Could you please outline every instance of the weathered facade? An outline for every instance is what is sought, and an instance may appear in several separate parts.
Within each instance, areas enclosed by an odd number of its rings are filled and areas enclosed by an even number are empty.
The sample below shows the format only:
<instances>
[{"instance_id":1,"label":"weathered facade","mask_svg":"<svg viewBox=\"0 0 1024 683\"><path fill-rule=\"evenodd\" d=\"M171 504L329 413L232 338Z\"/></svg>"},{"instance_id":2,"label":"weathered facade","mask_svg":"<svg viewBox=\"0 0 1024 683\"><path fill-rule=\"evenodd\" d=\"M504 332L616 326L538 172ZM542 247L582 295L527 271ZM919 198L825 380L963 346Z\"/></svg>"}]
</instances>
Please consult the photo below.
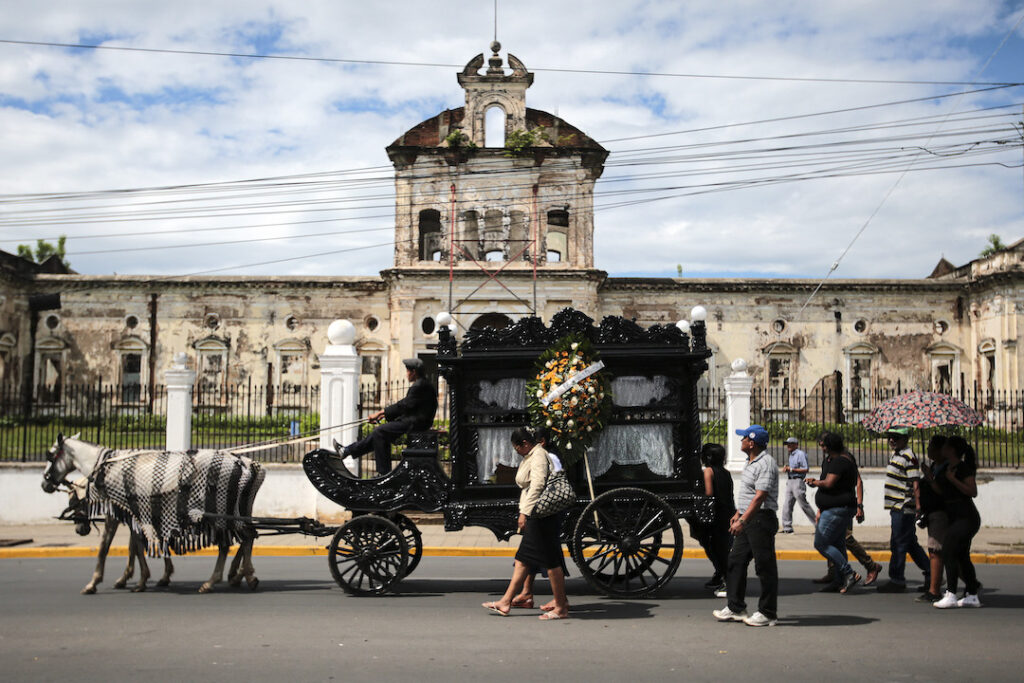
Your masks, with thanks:
<instances>
[{"instance_id":1,"label":"weathered facade","mask_svg":"<svg viewBox=\"0 0 1024 683\"><path fill-rule=\"evenodd\" d=\"M611 314L634 318L643 324L676 322L698 303L708 310L708 341L715 354L706 381L719 387L733 359L747 359L759 386L788 390L842 386L849 410L856 410L864 392L900 386L1013 390L1024 387L1020 354L1024 300L1024 240L994 255L957 268L943 261L928 278L889 280L829 280L804 308L817 281L772 279L613 278L595 267L593 191L608 152L576 127L547 112L526 107L526 92L534 77L512 54L505 69L496 44L484 72L484 55L477 55L458 76L466 103L413 126L386 148L395 169L395 249L393 266L376 277L186 277L88 276L71 273L52 262L39 266L3 253L0 263L0 382L9 386L32 382L39 400L58 399L61 384L105 382L146 387L158 384L174 353L186 351L206 388L250 382L277 387L278 394L319 381L318 360L330 321L345 317L355 324L367 383L401 377L401 357L433 355L437 312L451 310L460 332L475 325L496 325L535 312L546 320L570 304L595 318ZM60 293L60 309L47 309L37 296ZM499 126L488 126L496 111Z\"/></svg>"}]
</instances>

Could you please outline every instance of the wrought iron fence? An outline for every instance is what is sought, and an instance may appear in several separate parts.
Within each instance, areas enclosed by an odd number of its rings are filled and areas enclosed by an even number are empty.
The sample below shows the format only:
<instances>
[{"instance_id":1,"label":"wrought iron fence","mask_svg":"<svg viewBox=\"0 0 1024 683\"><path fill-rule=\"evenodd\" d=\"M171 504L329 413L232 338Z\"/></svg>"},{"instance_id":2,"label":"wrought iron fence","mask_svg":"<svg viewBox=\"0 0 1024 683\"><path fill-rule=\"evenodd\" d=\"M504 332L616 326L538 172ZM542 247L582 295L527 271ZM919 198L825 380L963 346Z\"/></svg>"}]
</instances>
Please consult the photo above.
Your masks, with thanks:
<instances>
[{"instance_id":1,"label":"wrought iron fence","mask_svg":"<svg viewBox=\"0 0 1024 683\"><path fill-rule=\"evenodd\" d=\"M0 386L0 461L42 462L59 433L69 435L80 433L81 438L113 448L163 448L166 442L166 388L157 386L151 396L146 386L105 384L101 383L86 385L63 385L59 391L38 391L27 400L18 387ZM199 387L193 393L192 445L197 448L227 448L317 433L319 428L319 386L285 387L245 384L211 389ZM298 462L309 444L297 443L254 452L253 457L268 462Z\"/></svg>"},{"instance_id":2,"label":"wrought iron fence","mask_svg":"<svg viewBox=\"0 0 1024 683\"><path fill-rule=\"evenodd\" d=\"M0 461L43 461L48 450L55 442L59 432L66 435L81 434L81 438L115 448L141 448L162 446L166 439L166 390L157 386L151 395L146 386L97 383L85 385L63 385L58 392L40 387L33 395L25 396L17 386L0 386Z\"/></svg>"},{"instance_id":3,"label":"wrought iron fence","mask_svg":"<svg viewBox=\"0 0 1024 683\"><path fill-rule=\"evenodd\" d=\"M256 459L265 462L301 462L302 456L314 446L319 431L320 385L260 385L251 383L225 387L199 388L193 394L192 441L194 448L228 448L264 444L269 447L247 454ZM271 445L274 441L288 441L308 435L310 440L295 443Z\"/></svg>"},{"instance_id":4,"label":"wrought iron fence","mask_svg":"<svg viewBox=\"0 0 1024 683\"><path fill-rule=\"evenodd\" d=\"M159 448L166 442L166 389L158 385L150 396L147 386L97 383L86 385L64 385L59 392L38 391L28 398L15 386L0 386L0 461L42 461L59 434L81 433L82 438L114 448ZM198 448L227 448L309 436L306 442L277 446L251 453L263 462L297 462L315 443L319 428L320 386L272 386L247 384L211 389L197 388L193 396L193 445ZM883 467L888 459L886 440L866 431L858 422L872 408L903 390L835 394L832 390L790 391L759 389L752 396L752 422L766 425L773 439L771 450L781 462L786 452L780 443L788 436L798 436L813 465L821 461L816 441L822 430L839 432L862 467ZM960 432L975 446L981 466L1020 468L1024 460L1024 391L967 391L954 395L978 410L986 419L982 426L966 430L915 430L912 446L922 453L932 433ZM699 392L699 406L705 441L727 442L725 390L710 387ZM365 383L359 388L360 418L364 419L405 396L409 383L401 382ZM444 379L439 379L439 405L433 428L441 431L442 460L446 460L449 409ZM360 457L359 474L370 477L375 473L373 455ZM393 459L400 456L402 441L393 447ZM365 436L373 426L363 423L359 432Z\"/></svg>"},{"instance_id":5,"label":"wrought iron fence","mask_svg":"<svg viewBox=\"0 0 1024 683\"><path fill-rule=\"evenodd\" d=\"M798 438L812 465L820 465L821 455L816 442L822 432L831 431L841 435L847 447L862 467L884 467L888 460L888 445L883 435L868 432L859 421L879 404L909 390L903 387L893 390L842 392L826 389L784 391L772 389L755 389L751 398L751 422L765 426L772 438L770 450L782 465L787 454L781 442L790 435ZM977 410L986 420L981 426L973 428L945 428L912 430L911 445L917 453L924 453L932 434L961 434L972 444L977 452L979 466L1020 468L1024 459L1024 391L968 391L952 394ZM727 399L725 389L707 388L699 391L700 412L705 442L725 442L733 436L726 433Z\"/></svg>"}]
</instances>

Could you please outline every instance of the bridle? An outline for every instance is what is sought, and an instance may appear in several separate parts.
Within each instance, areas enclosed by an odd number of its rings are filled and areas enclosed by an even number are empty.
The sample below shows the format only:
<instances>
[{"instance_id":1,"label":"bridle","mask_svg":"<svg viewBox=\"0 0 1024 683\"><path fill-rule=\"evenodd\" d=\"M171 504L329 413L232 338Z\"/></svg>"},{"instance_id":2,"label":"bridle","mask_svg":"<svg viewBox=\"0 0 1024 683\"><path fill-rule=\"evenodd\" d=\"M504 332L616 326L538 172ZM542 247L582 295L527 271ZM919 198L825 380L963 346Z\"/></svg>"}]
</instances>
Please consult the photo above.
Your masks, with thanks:
<instances>
[{"instance_id":1,"label":"bridle","mask_svg":"<svg viewBox=\"0 0 1024 683\"><path fill-rule=\"evenodd\" d=\"M43 474L43 479L46 484L52 487L54 491L59 490L61 486L66 486L70 490L70 484L66 481L67 474L71 471L70 468L64 472L60 479L57 478L56 472L59 460L65 456L64 436L58 436L57 445L47 453L47 462L49 463Z\"/></svg>"}]
</instances>

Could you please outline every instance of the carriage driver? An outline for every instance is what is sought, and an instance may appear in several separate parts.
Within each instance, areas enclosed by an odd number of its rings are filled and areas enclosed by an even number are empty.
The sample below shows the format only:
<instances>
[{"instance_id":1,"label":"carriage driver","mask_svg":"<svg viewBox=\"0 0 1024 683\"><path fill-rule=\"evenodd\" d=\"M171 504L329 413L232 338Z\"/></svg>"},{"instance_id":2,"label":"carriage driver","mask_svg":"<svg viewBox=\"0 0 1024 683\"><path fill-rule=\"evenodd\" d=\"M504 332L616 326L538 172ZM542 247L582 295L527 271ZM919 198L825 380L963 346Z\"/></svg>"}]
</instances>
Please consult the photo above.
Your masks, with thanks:
<instances>
[{"instance_id":1,"label":"carriage driver","mask_svg":"<svg viewBox=\"0 0 1024 683\"><path fill-rule=\"evenodd\" d=\"M420 358L403 359L406 370L407 380L412 383L405 398L372 415L367 419L372 423L377 423L383 418L388 421L376 426L369 435L343 448L334 440L335 449L341 457L360 456L373 450L375 457L378 477L392 470L390 446L400 435L413 431L426 430L432 426L437 406L436 390L424 376L424 364Z\"/></svg>"}]
</instances>

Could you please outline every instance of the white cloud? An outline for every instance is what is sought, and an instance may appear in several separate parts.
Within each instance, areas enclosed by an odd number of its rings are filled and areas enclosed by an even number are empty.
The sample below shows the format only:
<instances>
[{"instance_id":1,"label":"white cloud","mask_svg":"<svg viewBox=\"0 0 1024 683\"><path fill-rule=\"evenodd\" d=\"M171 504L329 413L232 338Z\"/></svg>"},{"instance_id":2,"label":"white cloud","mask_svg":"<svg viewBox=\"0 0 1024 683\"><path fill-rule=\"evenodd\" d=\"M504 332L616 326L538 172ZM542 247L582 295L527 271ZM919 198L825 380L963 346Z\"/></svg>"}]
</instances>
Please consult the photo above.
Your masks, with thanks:
<instances>
[{"instance_id":1,"label":"white cloud","mask_svg":"<svg viewBox=\"0 0 1024 683\"><path fill-rule=\"evenodd\" d=\"M174 185L386 166L385 146L418 121L464 101L452 68L336 64L0 45L0 153L9 171L0 179L0 195ZM586 5L530 1L500 4L499 39L529 67L877 79L963 80L974 76L1017 17L995 0L964 3L958 1L774 3L593 2ZM5 39L68 42L101 35L114 45L246 53L263 47L303 56L462 64L487 48L493 30L490 3L401 1L386 4L323 2L54 3L44 10L11 0L0 0ZM785 276L821 276L884 198L899 176L893 174L830 179L688 196L597 213L596 265L611 272L674 274L677 262L688 272L765 272ZM717 126L952 92L953 86L805 83L566 73L537 70L528 106L555 112L598 140ZM942 253L957 264L973 258L993 231L1009 241L1019 237L1021 171L991 166L907 174L842 264L841 277L925 276ZM360 211L318 212L322 204L280 207L276 215L4 228L4 240L68 235L73 266L82 272L185 273L386 242L390 234L370 232L218 247L75 257L75 252L106 248L261 237L379 227L387 218L119 240L76 240L77 235L303 221L329 217L391 213L390 187L336 189L338 196L359 197ZM982 95L665 137L607 143L615 151L805 132L1020 101L1019 88ZM391 265L392 248L383 247L233 271L237 273L371 274ZM621 201L610 192L628 187L705 184L725 176L707 175L601 185L598 205ZM1004 80L1023 51L1018 31L981 79ZM613 152L606 179L662 168L616 167ZM239 212L276 196L231 200ZM44 206L6 205L0 218ZM757 257L744 264L736 243ZM1020 164L1019 150L1000 159ZM673 165L676 171L715 166Z\"/></svg>"}]
</instances>

